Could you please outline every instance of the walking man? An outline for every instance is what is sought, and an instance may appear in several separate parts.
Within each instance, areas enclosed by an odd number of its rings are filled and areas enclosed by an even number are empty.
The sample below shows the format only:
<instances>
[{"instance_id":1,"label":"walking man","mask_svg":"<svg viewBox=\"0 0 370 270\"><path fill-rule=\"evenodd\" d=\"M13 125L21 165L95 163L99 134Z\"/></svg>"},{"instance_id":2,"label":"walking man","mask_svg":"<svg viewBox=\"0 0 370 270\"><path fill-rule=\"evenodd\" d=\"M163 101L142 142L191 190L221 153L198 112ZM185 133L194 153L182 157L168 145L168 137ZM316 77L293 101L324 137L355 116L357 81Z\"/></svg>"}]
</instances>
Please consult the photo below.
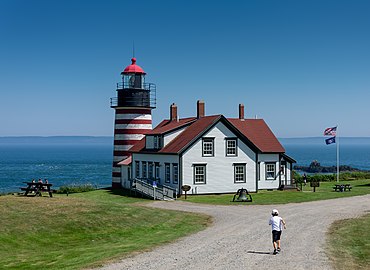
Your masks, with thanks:
<instances>
[{"instance_id":1,"label":"walking man","mask_svg":"<svg viewBox=\"0 0 370 270\"><path fill-rule=\"evenodd\" d=\"M280 252L281 249L280 244L280 239L282 231L282 225L286 230L286 224L284 220L280 217L279 216L278 217L279 213L277 209L273 209L272 212L272 216L269 221L269 225L273 226L272 227L272 236L274 252L272 253L275 255Z\"/></svg>"}]
</instances>

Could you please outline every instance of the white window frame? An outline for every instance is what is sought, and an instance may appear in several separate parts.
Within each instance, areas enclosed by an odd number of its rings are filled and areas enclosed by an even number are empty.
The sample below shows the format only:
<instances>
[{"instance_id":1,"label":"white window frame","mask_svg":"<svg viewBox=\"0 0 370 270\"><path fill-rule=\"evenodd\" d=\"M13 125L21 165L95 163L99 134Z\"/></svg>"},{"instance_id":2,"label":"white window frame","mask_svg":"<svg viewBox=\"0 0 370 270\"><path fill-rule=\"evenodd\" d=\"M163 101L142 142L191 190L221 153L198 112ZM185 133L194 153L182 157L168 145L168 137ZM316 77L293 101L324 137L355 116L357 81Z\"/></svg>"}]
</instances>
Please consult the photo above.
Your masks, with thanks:
<instances>
[{"instance_id":1,"label":"white window frame","mask_svg":"<svg viewBox=\"0 0 370 270\"><path fill-rule=\"evenodd\" d=\"M165 183L170 183L170 165L169 163L165 163Z\"/></svg>"},{"instance_id":2,"label":"white window frame","mask_svg":"<svg viewBox=\"0 0 370 270\"><path fill-rule=\"evenodd\" d=\"M202 141L202 156L205 157L213 157L214 155L214 138L203 138Z\"/></svg>"},{"instance_id":3,"label":"white window frame","mask_svg":"<svg viewBox=\"0 0 370 270\"><path fill-rule=\"evenodd\" d=\"M135 161L135 176L136 178L140 178L140 161Z\"/></svg>"},{"instance_id":4,"label":"white window frame","mask_svg":"<svg viewBox=\"0 0 370 270\"><path fill-rule=\"evenodd\" d=\"M154 171L155 175L155 179L158 181L160 178L160 166L159 162L155 162L155 167Z\"/></svg>"},{"instance_id":5,"label":"white window frame","mask_svg":"<svg viewBox=\"0 0 370 270\"><path fill-rule=\"evenodd\" d=\"M154 149L161 149L162 147L162 136L160 135L155 135L154 138Z\"/></svg>"},{"instance_id":6,"label":"white window frame","mask_svg":"<svg viewBox=\"0 0 370 270\"><path fill-rule=\"evenodd\" d=\"M154 177L153 178L154 174L153 176L154 170L154 166L153 162L148 162L148 179L153 179Z\"/></svg>"},{"instance_id":7,"label":"white window frame","mask_svg":"<svg viewBox=\"0 0 370 270\"><path fill-rule=\"evenodd\" d=\"M238 143L237 138L226 138L226 156L237 156L237 151ZM233 146L231 146L228 144L232 142L234 142L235 145ZM229 153L229 150L232 152L234 153ZM233 151L231 151L232 149Z\"/></svg>"},{"instance_id":8,"label":"white window frame","mask_svg":"<svg viewBox=\"0 0 370 270\"><path fill-rule=\"evenodd\" d=\"M174 184L178 184L178 175L179 177L178 170L178 165L177 163L173 163L172 166L172 173L173 179L172 179Z\"/></svg>"},{"instance_id":9,"label":"white window frame","mask_svg":"<svg viewBox=\"0 0 370 270\"><path fill-rule=\"evenodd\" d=\"M246 183L246 164L244 163L240 163L238 164L234 164L234 183Z\"/></svg>"},{"instance_id":10,"label":"white window frame","mask_svg":"<svg viewBox=\"0 0 370 270\"><path fill-rule=\"evenodd\" d=\"M147 169L147 162L145 161L140 162L142 163L142 178L145 179L148 177L147 172L148 174Z\"/></svg>"},{"instance_id":11,"label":"white window frame","mask_svg":"<svg viewBox=\"0 0 370 270\"><path fill-rule=\"evenodd\" d=\"M276 180L276 163L274 162L266 162L265 165L265 176L266 180Z\"/></svg>"},{"instance_id":12,"label":"white window frame","mask_svg":"<svg viewBox=\"0 0 370 270\"><path fill-rule=\"evenodd\" d=\"M202 184L206 184L206 165L204 164L194 164L193 166L194 170L193 175L193 181L194 185Z\"/></svg>"}]
</instances>

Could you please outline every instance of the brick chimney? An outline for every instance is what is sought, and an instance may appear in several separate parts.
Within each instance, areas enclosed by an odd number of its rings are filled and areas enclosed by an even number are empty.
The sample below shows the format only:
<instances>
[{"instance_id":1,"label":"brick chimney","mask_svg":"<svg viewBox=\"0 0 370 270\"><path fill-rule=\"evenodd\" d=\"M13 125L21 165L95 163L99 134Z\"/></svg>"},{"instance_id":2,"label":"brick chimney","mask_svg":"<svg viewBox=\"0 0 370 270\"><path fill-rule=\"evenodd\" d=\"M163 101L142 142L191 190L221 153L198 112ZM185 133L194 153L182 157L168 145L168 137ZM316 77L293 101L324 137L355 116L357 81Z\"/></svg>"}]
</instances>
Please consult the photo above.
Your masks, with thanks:
<instances>
[{"instance_id":1,"label":"brick chimney","mask_svg":"<svg viewBox=\"0 0 370 270\"><path fill-rule=\"evenodd\" d=\"M239 119L240 119L244 120L244 104L239 104Z\"/></svg>"},{"instance_id":2,"label":"brick chimney","mask_svg":"<svg viewBox=\"0 0 370 270\"><path fill-rule=\"evenodd\" d=\"M170 121L177 121L178 119L177 109L177 105L174 103L173 102L170 106Z\"/></svg>"},{"instance_id":3,"label":"brick chimney","mask_svg":"<svg viewBox=\"0 0 370 270\"><path fill-rule=\"evenodd\" d=\"M205 116L205 104L203 100L198 100L197 103L197 117L198 119Z\"/></svg>"}]
</instances>

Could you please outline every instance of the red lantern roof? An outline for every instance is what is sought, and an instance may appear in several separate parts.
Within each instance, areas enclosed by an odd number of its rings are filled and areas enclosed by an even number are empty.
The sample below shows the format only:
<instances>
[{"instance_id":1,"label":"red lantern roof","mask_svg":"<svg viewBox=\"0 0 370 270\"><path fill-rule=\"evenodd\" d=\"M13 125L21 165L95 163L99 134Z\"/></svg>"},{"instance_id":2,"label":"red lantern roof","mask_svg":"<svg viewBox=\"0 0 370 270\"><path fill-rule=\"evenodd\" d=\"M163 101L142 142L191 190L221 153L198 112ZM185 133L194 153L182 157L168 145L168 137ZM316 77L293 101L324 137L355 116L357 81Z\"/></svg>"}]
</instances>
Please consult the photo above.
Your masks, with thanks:
<instances>
[{"instance_id":1,"label":"red lantern roof","mask_svg":"<svg viewBox=\"0 0 370 270\"><path fill-rule=\"evenodd\" d=\"M146 74L142 68L140 66L136 65L136 58L133 58L131 59L132 63L131 65L127 66L121 74L128 74L130 73L143 74L145 75Z\"/></svg>"}]
</instances>

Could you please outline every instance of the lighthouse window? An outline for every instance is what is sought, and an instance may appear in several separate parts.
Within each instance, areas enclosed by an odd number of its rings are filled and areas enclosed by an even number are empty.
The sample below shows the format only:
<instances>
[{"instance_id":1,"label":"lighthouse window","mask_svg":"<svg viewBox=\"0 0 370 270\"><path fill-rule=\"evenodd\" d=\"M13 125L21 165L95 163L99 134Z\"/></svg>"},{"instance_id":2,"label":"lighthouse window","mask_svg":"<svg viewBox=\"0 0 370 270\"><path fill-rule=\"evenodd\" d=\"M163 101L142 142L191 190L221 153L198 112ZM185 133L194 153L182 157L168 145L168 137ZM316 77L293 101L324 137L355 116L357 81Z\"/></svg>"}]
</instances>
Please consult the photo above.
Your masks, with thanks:
<instances>
[{"instance_id":1,"label":"lighthouse window","mask_svg":"<svg viewBox=\"0 0 370 270\"><path fill-rule=\"evenodd\" d=\"M214 156L214 139L212 138L204 138L203 141L202 145L203 149L203 156Z\"/></svg>"}]
</instances>

